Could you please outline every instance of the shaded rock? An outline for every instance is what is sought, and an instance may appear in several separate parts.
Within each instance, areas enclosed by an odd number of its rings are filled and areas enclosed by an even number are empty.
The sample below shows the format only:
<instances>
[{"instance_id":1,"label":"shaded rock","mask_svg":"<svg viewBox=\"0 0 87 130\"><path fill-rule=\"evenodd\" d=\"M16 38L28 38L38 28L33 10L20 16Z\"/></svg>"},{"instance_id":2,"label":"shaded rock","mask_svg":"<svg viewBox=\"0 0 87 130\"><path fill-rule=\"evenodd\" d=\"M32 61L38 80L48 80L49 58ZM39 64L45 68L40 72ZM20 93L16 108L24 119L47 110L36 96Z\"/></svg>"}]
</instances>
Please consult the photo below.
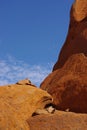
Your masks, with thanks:
<instances>
[{"instance_id":1,"label":"shaded rock","mask_svg":"<svg viewBox=\"0 0 87 130\"><path fill-rule=\"evenodd\" d=\"M25 84L21 85L15 84L14 85L10 85L10 87L6 86L0 87L0 130L30 130L29 127L29 126L26 120L31 116L32 116L32 112L33 114L36 110L37 109L41 109L45 108L45 106L51 103L52 103L52 98L47 92L42 90L38 88L36 88L31 85L23 85Z\"/></svg>"},{"instance_id":2,"label":"shaded rock","mask_svg":"<svg viewBox=\"0 0 87 130\"><path fill-rule=\"evenodd\" d=\"M69 109L69 111L72 111L80 113L87 113L87 57L83 54L74 54L76 55L72 55L61 69L59 69L53 72L42 82L41 87L41 88L45 90L52 95L54 103L55 104L57 109L64 110Z\"/></svg>"},{"instance_id":3,"label":"shaded rock","mask_svg":"<svg viewBox=\"0 0 87 130\"><path fill-rule=\"evenodd\" d=\"M60 52L59 57L55 65L54 66L53 71L59 69L57 68L61 68L65 63L70 56L74 54L81 53L85 53L83 54L87 55L87 0L76 0L71 9L70 23L69 28L68 34L65 42Z\"/></svg>"},{"instance_id":4,"label":"shaded rock","mask_svg":"<svg viewBox=\"0 0 87 130\"><path fill-rule=\"evenodd\" d=\"M40 115L29 118L27 121L30 127L30 130L87 130L87 114L77 114L69 112L70 113L57 111L55 112L57 113L53 114Z\"/></svg>"},{"instance_id":5,"label":"shaded rock","mask_svg":"<svg viewBox=\"0 0 87 130\"><path fill-rule=\"evenodd\" d=\"M34 116L44 114L48 114L48 111L45 109L38 109L31 115Z\"/></svg>"},{"instance_id":6,"label":"shaded rock","mask_svg":"<svg viewBox=\"0 0 87 130\"><path fill-rule=\"evenodd\" d=\"M53 114L55 112L55 108L52 106L49 105L51 104L48 104L49 106L42 109L36 109L36 111L31 115L34 116L44 114L50 114L48 113Z\"/></svg>"}]
</instances>

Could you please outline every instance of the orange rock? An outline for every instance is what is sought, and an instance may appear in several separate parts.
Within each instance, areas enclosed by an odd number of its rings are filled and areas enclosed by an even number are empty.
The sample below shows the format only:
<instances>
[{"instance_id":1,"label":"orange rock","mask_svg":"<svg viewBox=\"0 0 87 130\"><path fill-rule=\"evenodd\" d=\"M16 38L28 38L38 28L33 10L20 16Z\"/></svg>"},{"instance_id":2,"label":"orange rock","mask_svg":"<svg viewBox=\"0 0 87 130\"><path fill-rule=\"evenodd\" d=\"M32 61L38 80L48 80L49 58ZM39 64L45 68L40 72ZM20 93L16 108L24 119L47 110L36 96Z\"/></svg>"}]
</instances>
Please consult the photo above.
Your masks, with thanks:
<instances>
[{"instance_id":1,"label":"orange rock","mask_svg":"<svg viewBox=\"0 0 87 130\"><path fill-rule=\"evenodd\" d=\"M18 81L16 84L21 85L32 85L33 87L37 87L33 84L32 84L30 80L26 78L26 79Z\"/></svg>"},{"instance_id":2,"label":"orange rock","mask_svg":"<svg viewBox=\"0 0 87 130\"><path fill-rule=\"evenodd\" d=\"M16 83L16 84L21 85L31 85L31 81L28 79L23 79L25 80L21 80Z\"/></svg>"},{"instance_id":3,"label":"orange rock","mask_svg":"<svg viewBox=\"0 0 87 130\"><path fill-rule=\"evenodd\" d=\"M83 20L83 19L87 17L87 0L76 0L74 4L73 5L73 15L76 21L78 21L78 22Z\"/></svg>"},{"instance_id":4,"label":"orange rock","mask_svg":"<svg viewBox=\"0 0 87 130\"><path fill-rule=\"evenodd\" d=\"M30 127L30 130L87 130L87 114L78 114L67 112L61 112L59 111L54 114L42 115L31 117L32 118L28 119L28 123Z\"/></svg>"},{"instance_id":5,"label":"orange rock","mask_svg":"<svg viewBox=\"0 0 87 130\"><path fill-rule=\"evenodd\" d=\"M42 83L41 86L41 88L45 90L52 95L52 96L54 100L54 104L55 104L57 109L64 110L69 109L69 111L72 111L80 113L87 113L87 57L83 54L75 54L71 56L62 68L52 72Z\"/></svg>"},{"instance_id":6,"label":"orange rock","mask_svg":"<svg viewBox=\"0 0 87 130\"><path fill-rule=\"evenodd\" d=\"M52 97L46 92L38 88L36 88L31 85L21 85L13 84L15 85L11 85L0 87L0 130L29 130L29 126L27 122L26 121L32 114L35 110L39 108L43 108L48 104L52 103Z\"/></svg>"},{"instance_id":7,"label":"orange rock","mask_svg":"<svg viewBox=\"0 0 87 130\"><path fill-rule=\"evenodd\" d=\"M59 69L57 68L61 68L65 63L70 56L74 54L81 53L85 53L83 54L87 55L87 0L76 0L72 7L71 12L70 23L69 28L68 35L64 44L59 55L59 56L58 60L54 66L53 71Z\"/></svg>"}]
</instances>

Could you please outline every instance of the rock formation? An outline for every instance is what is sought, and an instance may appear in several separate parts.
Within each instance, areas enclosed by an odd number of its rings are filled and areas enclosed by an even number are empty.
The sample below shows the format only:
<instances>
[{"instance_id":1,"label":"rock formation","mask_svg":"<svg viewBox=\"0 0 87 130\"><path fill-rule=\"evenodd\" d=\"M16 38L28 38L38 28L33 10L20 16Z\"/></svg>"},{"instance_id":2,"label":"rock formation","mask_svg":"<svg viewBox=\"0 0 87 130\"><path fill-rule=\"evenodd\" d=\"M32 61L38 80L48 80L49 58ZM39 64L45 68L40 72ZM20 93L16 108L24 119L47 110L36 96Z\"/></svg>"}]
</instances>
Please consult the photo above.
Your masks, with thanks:
<instances>
[{"instance_id":1,"label":"rock formation","mask_svg":"<svg viewBox=\"0 0 87 130\"><path fill-rule=\"evenodd\" d=\"M28 79L23 79L25 80L21 80L16 83L16 84L21 85L32 85L31 81Z\"/></svg>"},{"instance_id":2,"label":"rock formation","mask_svg":"<svg viewBox=\"0 0 87 130\"><path fill-rule=\"evenodd\" d=\"M87 114L77 114L69 112L66 112L56 111L55 114L50 114L46 115L48 114L44 115L40 115L33 117L29 118L27 121L30 127L30 130L87 130Z\"/></svg>"},{"instance_id":3,"label":"rock formation","mask_svg":"<svg viewBox=\"0 0 87 130\"><path fill-rule=\"evenodd\" d=\"M74 14L72 14L77 22L79 22L86 18L87 16L87 0L76 0L74 4L73 5L73 12L72 13Z\"/></svg>"},{"instance_id":4,"label":"rock formation","mask_svg":"<svg viewBox=\"0 0 87 130\"><path fill-rule=\"evenodd\" d=\"M41 89L32 84L30 80L27 79L18 81L16 84L9 85L0 87L0 130L87 130L87 0L75 0L75 2L72 7L71 12L71 17L68 35L65 43L60 53L59 58L53 69L54 71L45 79L41 85ZM58 111L61 110L63 111Z\"/></svg>"},{"instance_id":5,"label":"rock formation","mask_svg":"<svg viewBox=\"0 0 87 130\"><path fill-rule=\"evenodd\" d=\"M53 71L42 83L41 86L41 88L45 90L52 95L54 100L54 104L56 105L56 108L61 110L68 111L66 110L81 113L87 113L87 90L87 0L76 0L72 6L71 11L70 20L70 24L68 34L66 41L61 50L58 61L57 62L54 66Z\"/></svg>"},{"instance_id":6,"label":"rock formation","mask_svg":"<svg viewBox=\"0 0 87 130\"><path fill-rule=\"evenodd\" d=\"M57 70L53 72L45 79L41 85L41 88L45 90L52 95L52 96L54 100L54 104L55 104L57 109L64 110L69 109L69 111L77 112L82 113L87 113L87 57L83 54L75 54L71 56L62 68Z\"/></svg>"},{"instance_id":7,"label":"rock formation","mask_svg":"<svg viewBox=\"0 0 87 130\"><path fill-rule=\"evenodd\" d=\"M16 83L16 84L21 85L30 85L34 87L36 87L34 84L33 85L29 79L23 79L25 80L21 80Z\"/></svg>"},{"instance_id":8,"label":"rock formation","mask_svg":"<svg viewBox=\"0 0 87 130\"><path fill-rule=\"evenodd\" d=\"M52 102L52 97L46 92L38 88L36 88L31 85L23 85L13 84L15 85L11 85L0 87L0 130L29 130L29 125L28 125L26 120L38 109L44 109L46 105L51 104Z\"/></svg>"},{"instance_id":9,"label":"rock formation","mask_svg":"<svg viewBox=\"0 0 87 130\"><path fill-rule=\"evenodd\" d=\"M53 71L57 69L62 67L67 60L72 54L83 53L86 55L87 55L87 0L76 0L71 9L70 22L69 28L68 35L64 44L61 50L58 60L54 66Z\"/></svg>"},{"instance_id":10,"label":"rock formation","mask_svg":"<svg viewBox=\"0 0 87 130\"><path fill-rule=\"evenodd\" d=\"M55 109L52 105L53 105L52 98L47 92L42 90L39 88L34 87L31 85L26 85L27 81L25 80L24 79L23 85L15 84L11 85L3 86L0 87L0 130L62 130L71 130L75 129L79 130L86 130L87 126L87 114L77 114L68 112L64 112L56 110Z\"/></svg>"}]
</instances>

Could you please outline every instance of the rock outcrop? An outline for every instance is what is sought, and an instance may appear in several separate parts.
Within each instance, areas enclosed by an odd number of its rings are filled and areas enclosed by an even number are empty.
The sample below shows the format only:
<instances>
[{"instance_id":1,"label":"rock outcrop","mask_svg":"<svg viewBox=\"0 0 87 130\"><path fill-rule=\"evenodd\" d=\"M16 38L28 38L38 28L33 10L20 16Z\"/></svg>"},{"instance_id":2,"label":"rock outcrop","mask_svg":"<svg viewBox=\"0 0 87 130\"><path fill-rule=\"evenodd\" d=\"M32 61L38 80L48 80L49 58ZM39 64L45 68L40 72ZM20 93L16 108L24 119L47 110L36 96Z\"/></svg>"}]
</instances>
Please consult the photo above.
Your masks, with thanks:
<instances>
[{"instance_id":1,"label":"rock outcrop","mask_svg":"<svg viewBox=\"0 0 87 130\"><path fill-rule=\"evenodd\" d=\"M73 12L72 16L73 15L75 20L79 22L80 21L81 21L87 17L87 0L76 0L74 4L73 5L73 10L72 14Z\"/></svg>"},{"instance_id":2,"label":"rock outcrop","mask_svg":"<svg viewBox=\"0 0 87 130\"><path fill-rule=\"evenodd\" d=\"M61 50L58 60L54 66L53 71L59 69L57 68L61 68L67 60L72 54L83 53L86 55L87 55L87 0L76 0L71 9L70 23L69 28L68 35L64 44Z\"/></svg>"},{"instance_id":3,"label":"rock outcrop","mask_svg":"<svg viewBox=\"0 0 87 130\"><path fill-rule=\"evenodd\" d=\"M0 86L0 130L87 130L87 0L75 0L75 2L72 7L71 12L71 16L69 30L67 38L65 43L60 53L59 58L53 69L54 71L43 81L41 85L41 89L32 84L30 80L27 79L18 81L16 84L9 85L5 86ZM63 111L58 111L61 110Z\"/></svg>"},{"instance_id":4,"label":"rock outcrop","mask_svg":"<svg viewBox=\"0 0 87 130\"><path fill-rule=\"evenodd\" d=\"M53 72L45 79L41 85L41 88L45 90L52 95L52 96L54 100L54 104L55 104L57 109L64 110L65 112L68 108L70 112L71 111L81 113L87 113L87 57L83 54L75 54L71 56L62 68L57 70Z\"/></svg>"},{"instance_id":5,"label":"rock outcrop","mask_svg":"<svg viewBox=\"0 0 87 130\"><path fill-rule=\"evenodd\" d=\"M31 85L25 85L29 82L23 82L26 84L21 85L17 84L5 86L0 87L0 130L29 130L29 126L26 120L38 109L44 109L46 105L51 104L52 102L52 98L47 92L42 90L38 88L36 88ZM21 83L23 83L22 81Z\"/></svg>"},{"instance_id":6,"label":"rock outcrop","mask_svg":"<svg viewBox=\"0 0 87 130\"><path fill-rule=\"evenodd\" d=\"M32 85L31 81L28 79L23 79L25 80L21 80L16 83L16 84L21 85Z\"/></svg>"},{"instance_id":7,"label":"rock outcrop","mask_svg":"<svg viewBox=\"0 0 87 130\"><path fill-rule=\"evenodd\" d=\"M86 106L87 98L87 57L87 0L75 0L74 4L72 6L70 16L70 23L69 28L68 35L64 44L60 52L58 61L56 63L53 68L53 72L45 79L41 85L41 88L45 90L52 95L54 100L54 104L55 104L57 109L59 109L67 111L67 110L76 112L87 113L87 104Z\"/></svg>"},{"instance_id":8,"label":"rock outcrop","mask_svg":"<svg viewBox=\"0 0 87 130\"><path fill-rule=\"evenodd\" d=\"M52 97L45 91L44 91L39 88L34 87L31 85L26 85L27 81L26 83L24 79L24 82L19 81L24 84L15 84L11 85L3 86L0 87L0 130L62 130L71 130L75 129L79 130L86 130L87 128L87 114L78 114L67 112L58 111L53 107L54 105L52 101Z\"/></svg>"},{"instance_id":9,"label":"rock outcrop","mask_svg":"<svg viewBox=\"0 0 87 130\"><path fill-rule=\"evenodd\" d=\"M33 117L29 118L27 121L30 127L30 130L87 130L87 114L77 114L69 112L64 112L56 111L55 114L41 115L40 115Z\"/></svg>"},{"instance_id":10,"label":"rock outcrop","mask_svg":"<svg viewBox=\"0 0 87 130\"><path fill-rule=\"evenodd\" d=\"M30 85L34 87L36 87L34 84L33 85L29 79L23 79L25 80L21 80L16 83L18 85Z\"/></svg>"}]
</instances>

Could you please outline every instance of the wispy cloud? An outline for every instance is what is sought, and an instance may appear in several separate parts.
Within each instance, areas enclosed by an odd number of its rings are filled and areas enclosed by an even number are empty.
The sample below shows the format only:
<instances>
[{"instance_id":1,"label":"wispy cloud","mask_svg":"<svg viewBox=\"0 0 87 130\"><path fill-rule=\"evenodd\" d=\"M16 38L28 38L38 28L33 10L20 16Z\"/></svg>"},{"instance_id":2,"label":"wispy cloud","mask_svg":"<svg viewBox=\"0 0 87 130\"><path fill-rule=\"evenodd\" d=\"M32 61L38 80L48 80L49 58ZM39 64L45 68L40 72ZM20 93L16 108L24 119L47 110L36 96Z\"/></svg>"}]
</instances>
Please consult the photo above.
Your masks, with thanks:
<instances>
[{"instance_id":1,"label":"wispy cloud","mask_svg":"<svg viewBox=\"0 0 87 130\"><path fill-rule=\"evenodd\" d=\"M27 64L22 61L15 60L14 58L10 57L6 60L1 60L0 63L0 85L4 85L12 83L16 83L17 81L22 79L29 78L33 84L37 85L38 87L40 84L43 80L51 71L52 67L52 63L43 65L31 65Z\"/></svg>"}]
</instances>

